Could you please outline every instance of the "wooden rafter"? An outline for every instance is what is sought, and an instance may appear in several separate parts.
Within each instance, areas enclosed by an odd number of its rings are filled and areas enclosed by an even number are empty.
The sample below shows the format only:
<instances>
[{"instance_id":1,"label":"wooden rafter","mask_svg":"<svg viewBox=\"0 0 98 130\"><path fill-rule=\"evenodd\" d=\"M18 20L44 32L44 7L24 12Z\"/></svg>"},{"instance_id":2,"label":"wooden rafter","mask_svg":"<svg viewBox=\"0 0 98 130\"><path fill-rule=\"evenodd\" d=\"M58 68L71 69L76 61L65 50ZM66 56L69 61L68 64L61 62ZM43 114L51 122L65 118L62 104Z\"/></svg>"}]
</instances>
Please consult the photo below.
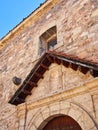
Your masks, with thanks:
<instances>
[{"instance_id":1,"label":"wooden rafter","mask_svg":"<svg viewBox=\"0 0 98 130\"><path fill-rule=\"evenodd\" d=\"M11 99L10 98L9 103L16 105L20 104L24 102L25 102L25 98L29 95L31 95L31 92L34 87L37 87L38 82L42 77L43 79L43 75L48 69L52 62L53 63L62 64L66 67L69 67L76 71L77 71L77 68L81 73L86 74L89 70L91 74L94 77L98 77L98 64L89 62L87 61L85 61L76 57L73 57L65 54L65 53L50 51L48 52L46 52L40 59L34 67L26 78L22 85L20 87L15 93Z\"/></svg>"}]
</instances>

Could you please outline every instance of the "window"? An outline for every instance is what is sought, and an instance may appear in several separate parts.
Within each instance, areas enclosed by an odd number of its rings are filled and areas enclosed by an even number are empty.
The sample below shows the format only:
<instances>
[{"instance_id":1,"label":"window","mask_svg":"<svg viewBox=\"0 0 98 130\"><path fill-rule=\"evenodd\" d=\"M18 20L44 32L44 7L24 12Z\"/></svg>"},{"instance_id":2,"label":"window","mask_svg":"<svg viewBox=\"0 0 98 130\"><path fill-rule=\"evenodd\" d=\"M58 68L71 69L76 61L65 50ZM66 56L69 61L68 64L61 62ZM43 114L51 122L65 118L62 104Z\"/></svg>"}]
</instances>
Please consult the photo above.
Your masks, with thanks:
<instances>
[{"instance_id":1,"label":"window","mask_svg":"<svg viewBox=\"0 0 98 130\"><path fill-rule=\"evenodd\" d=\"M40 36L40 54L44 53L44 52L49 50L53 50L55 45L57 44L57 30L55 25L54 27L53 27L49 29Z\"/></svg>"}]
</instances>

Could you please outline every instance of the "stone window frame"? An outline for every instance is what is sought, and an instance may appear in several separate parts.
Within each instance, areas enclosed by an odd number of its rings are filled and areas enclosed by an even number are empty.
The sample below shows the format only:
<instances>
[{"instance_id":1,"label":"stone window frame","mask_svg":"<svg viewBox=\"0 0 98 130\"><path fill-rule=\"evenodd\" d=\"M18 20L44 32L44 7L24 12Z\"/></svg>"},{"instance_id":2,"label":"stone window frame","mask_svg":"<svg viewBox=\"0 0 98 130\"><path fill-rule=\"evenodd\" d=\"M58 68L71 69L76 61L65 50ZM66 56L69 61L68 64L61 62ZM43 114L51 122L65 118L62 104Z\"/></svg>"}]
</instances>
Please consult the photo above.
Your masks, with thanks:
<instances>
[{"instance_id":1,"label":"stone window frame","mask_svg":"<svg viewBox=\"0 0 98 130\"><path fill-rule=\"evenodd\" d=\"M39 40L40 38L40 47L39 51L40 55L43 54L43 53L48 51L51 50L51 51L55 49L55 47L57 44L57 26L55 26L57 25L53 26L40 35Z\"/></svg>"}]
</instances>

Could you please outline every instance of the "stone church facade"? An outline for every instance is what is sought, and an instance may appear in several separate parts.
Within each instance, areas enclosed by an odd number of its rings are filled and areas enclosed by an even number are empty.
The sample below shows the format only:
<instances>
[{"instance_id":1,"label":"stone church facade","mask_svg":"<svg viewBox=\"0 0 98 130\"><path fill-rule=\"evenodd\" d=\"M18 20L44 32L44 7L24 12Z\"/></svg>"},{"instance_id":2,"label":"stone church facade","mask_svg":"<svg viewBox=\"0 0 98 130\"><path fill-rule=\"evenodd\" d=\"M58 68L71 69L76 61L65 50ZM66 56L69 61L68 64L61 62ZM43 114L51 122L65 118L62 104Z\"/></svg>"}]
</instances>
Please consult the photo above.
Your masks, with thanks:
<instances>
[{"instance_id":1,"label":"stone church facade","mask_svg":"<svg viewBox=\"0 0 98 130\"><path fill-rule=\"evenodd\" d=\"M0 130L67 130L98 130L98 33L98 0L48 0L44 3L12 30L4 37L0 40Z\"/></svg>"}]
</instances>

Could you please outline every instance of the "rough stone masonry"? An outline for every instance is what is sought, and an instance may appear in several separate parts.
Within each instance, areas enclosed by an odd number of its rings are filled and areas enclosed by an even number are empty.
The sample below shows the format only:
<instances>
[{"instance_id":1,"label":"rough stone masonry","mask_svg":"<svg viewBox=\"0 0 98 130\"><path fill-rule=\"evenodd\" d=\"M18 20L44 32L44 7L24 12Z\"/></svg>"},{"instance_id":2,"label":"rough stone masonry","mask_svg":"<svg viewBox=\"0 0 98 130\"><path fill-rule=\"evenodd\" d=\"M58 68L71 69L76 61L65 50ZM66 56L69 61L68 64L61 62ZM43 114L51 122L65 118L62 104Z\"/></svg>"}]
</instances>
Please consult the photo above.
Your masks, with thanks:
<instances>
[{"instance_id":1,"label":"rough stone masonry","mask_svg":"<svg viewBox=\"0 0 98 130\"><path fill-rule=\"evenodd\" d=\"M42 55L39 52L41 43L40 36L50 28L56 25L57 31L57 43L54 47L53 50L58 52L62 52L75 57L91 62L98 65L98 4L98 0L48 0L43 4L36 10L5 36L0 42L0 130L42 130L47 123L54 117L57 115L67 115L71 117L78 122L82 129L83 130L98 130L98 78L94 78L89 72L85 75L79 71L80 70L75 71L70 68L71 67L67 68L62 65L52 64L46 72L43 79L38 82L38 87L32 90L32 95L28 96L23 104L16 106L12 105L8 103L9 100L20 86L13 84L12 79L15 76L21 78L23 82L32 69L38 61Z\"/></svg>"}]
</instances>

